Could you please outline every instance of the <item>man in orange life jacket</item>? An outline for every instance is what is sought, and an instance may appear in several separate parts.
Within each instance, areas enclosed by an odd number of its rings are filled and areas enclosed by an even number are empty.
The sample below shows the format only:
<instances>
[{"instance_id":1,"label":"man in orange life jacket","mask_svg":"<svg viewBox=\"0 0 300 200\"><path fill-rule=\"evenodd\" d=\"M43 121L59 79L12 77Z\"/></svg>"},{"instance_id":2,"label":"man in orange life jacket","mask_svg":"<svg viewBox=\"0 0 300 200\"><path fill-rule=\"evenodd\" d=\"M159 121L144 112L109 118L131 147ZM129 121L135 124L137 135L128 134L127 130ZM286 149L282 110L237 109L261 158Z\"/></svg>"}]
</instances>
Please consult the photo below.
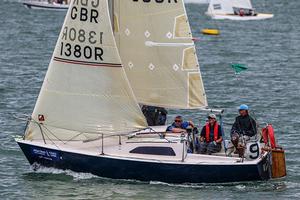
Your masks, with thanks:
<instances>
[{"instance_id":1,"label":"man in orange life jacket","mask_svg":"<svg viewBox=\"0 0 300 200\"><path fill-rule=\"evenodd\" d=\"M203 127L201 132L200 139L199 153L203 154L206 153L210 154L213 153L220 152L221 150L222 135L221 126L217 123L216 116L215 114L210 114L208 117L208 123Z\"/></svg>"}]
</instances>

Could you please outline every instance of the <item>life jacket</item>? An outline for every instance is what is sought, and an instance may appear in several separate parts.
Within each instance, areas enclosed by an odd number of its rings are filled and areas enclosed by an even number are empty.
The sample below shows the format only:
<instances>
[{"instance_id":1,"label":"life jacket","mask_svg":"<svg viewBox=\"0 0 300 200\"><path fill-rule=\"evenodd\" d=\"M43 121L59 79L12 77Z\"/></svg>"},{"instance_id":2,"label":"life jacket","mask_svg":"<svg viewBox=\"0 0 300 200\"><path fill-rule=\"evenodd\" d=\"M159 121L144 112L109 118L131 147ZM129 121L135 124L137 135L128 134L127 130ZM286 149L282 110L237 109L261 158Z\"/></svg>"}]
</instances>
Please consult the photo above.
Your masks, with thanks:
<instances>
[{"instance_id":1,"label":"life jacket","mask_svg":"<svg viewBox=\"0 0 300 200\"><path fill-rule=\"evenodd\" d=\"M245 13L244 9L240 9L239 11L239 15L242 16L246 15L245 14Z\"/></svg>"},{"instance_id":2,"label":"life jacket","mask_svg":"<svg viewBox=\"0 0 300 200\"><path fill-rule=\"evenodd\" d=\"M210 124L208 123L206 123L206 142L210 142ZM215 142L218 138L218 134L219 126L217 122L215 122L214 129L214 140Z\"/></svg>"}]
</instances>

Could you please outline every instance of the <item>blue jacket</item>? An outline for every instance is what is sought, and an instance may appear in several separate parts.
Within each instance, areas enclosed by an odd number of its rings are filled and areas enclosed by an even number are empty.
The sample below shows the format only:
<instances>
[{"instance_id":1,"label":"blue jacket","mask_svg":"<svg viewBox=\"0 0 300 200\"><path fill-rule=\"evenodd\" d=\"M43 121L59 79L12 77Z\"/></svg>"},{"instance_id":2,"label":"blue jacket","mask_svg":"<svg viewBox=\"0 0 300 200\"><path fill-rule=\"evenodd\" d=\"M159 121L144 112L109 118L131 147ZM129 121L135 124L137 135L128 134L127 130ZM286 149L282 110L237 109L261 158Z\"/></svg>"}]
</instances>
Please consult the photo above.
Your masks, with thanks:
<instances>
[{"instance_id":1,"label":"blue jacket","mask_svg":"<svg viewBox=\"0 0 300 200\"><path fill-rule=\"evenodd\" d=\"M180 127L177 127L175 123L175 122L171 124L173 125L168 126L166 131L170 131L171 132L173 128L178 128L185 129L189 126L189 122L185 121L183 122L182 122Z\"/></svg>"}]
</instances>

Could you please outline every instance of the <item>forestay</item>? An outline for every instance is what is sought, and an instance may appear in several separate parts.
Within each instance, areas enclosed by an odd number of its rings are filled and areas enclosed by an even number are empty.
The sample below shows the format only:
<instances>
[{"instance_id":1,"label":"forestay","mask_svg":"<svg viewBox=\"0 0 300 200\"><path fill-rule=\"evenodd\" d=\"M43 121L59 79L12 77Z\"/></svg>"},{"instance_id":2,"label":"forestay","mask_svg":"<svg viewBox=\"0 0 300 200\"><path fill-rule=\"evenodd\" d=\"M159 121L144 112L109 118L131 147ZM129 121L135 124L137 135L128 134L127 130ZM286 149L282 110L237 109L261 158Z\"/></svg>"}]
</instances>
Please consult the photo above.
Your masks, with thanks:
<instances>
[{"instance_id":1,"label":"forestay","mask_svg":"<svg viewBox=\"0 0 300 200\"><path fill-rule=\"evenodd\" d=\"M198 108L207 106L207 102L201 76L195 48L183 1L181 0L164 0L160 1L154 0L115 0L114 11L114 31L121 58L128 78L135 95L139 103L150 105L172 108Z\"/></svg>"},{"instance_id":2,"label":"forestay","mask_svg":"<svg viewBox=\"0 0 300 200\"><path fill-rule=\"evenodd\" d=\"M234 8L240 8L249 9L253 9L250 0L211 0L208 9L208 13L213 14L234 14Z\"/></svg>"},{"instance_id":3,"label":"forestay","mask_svg":"<svg viewBox=\"0 0 300 200\"><path fill-rule=\"evenodd\" d=\"M37 122L42 123L42 129L46 134L45 139L76 140L88 139L100 136L93 133L115 134L122 133L136 130L147 126L144 117L139 108L129 84L124 70L122 66L116 45L113 35L109 14L107 0L74 0L71 4L63 26L41 90L33 113L32 118ZM31 123L27 131L26 139L41 139L42 137L39 128L35 123Z\"/></svg>"}]
</instances>

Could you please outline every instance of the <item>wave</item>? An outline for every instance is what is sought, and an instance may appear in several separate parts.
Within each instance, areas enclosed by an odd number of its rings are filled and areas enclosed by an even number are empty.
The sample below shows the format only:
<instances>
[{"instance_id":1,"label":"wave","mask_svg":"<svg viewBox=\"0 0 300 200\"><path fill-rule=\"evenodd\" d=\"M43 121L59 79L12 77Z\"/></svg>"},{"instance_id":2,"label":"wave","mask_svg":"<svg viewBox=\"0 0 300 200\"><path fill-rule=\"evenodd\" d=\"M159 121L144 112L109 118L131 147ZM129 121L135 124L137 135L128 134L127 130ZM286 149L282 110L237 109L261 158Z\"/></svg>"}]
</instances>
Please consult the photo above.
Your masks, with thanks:
<instances>
[{"instance_id":1,"label":"wave","mask_svg":"<svg viewBox=\"0 0 300 200\"><path fill-rule=\"evenodd\" d=\"M67 179L67 177L71 177L73 181L88 180L92 180L97 179L97 180L111 183L120 184L124 183L127 184L149 184L149 182L139 181L140 180L124 179L114 179L103 177L102 177L89 173L75 172L71 170L65 170L49 167L45 167L39 164L35 163L34 164L30 166L30 168L32 171L31 173L27 173L27 175L31 175L30 176L34 174L41 175L45 174L46 175L65 175ZM51 179L50 176L49 179Z\"/></svg>"},{"instance_id":2,"label":"wave","mask_svg":"<svg viewBox=\"0 0 300 200\"><path fill-rule=\"evenodd\" d=\"M76 172L69 170L64 170L53 168L45 167L37 164L33 164L30 168L34 172L29 174L47 174L60 175L58 174L69 176L73 178L73 180L85 180L90 179L97 178L99 177L90 173L84 173Z\"/></svg>"},{"instance_id":3,"label":"wave","mask_svg":"<svg viewBox=\"0 0 300 200\"><path fill-rule=\"evenodd\" d=\"M150 181L151 186L152 185L162 185L171 187L188 188L203 189L216 188L220 190L225 189L228 187L232 188L233 187L234 187L236 191L263 191L261 190L268 191L273 191L284 190L289 187L288 186L290 183L283 181L278 180L274 181L270 180L272 181L264 181L244 182L240 182L220 183L197 183L193 184L189 183L181 184L172 184L163 182L155 181Z\"/></svg>"}]
</instances>

